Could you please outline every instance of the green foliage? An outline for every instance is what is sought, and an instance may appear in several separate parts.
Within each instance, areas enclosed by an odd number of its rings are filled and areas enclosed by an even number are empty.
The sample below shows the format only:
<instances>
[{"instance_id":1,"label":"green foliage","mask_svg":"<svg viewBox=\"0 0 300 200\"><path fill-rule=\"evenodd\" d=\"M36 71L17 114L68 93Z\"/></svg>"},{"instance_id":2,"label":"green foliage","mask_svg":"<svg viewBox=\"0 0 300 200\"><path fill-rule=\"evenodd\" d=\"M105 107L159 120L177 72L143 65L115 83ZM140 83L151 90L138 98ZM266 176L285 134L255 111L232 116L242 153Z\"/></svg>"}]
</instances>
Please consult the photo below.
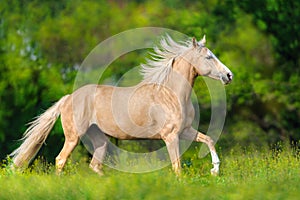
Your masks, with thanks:
<instances>
[{"instance_id":1,"label":"green foliage","mask_svg":"<svg viewBox=\"0 0 300 200\"><path fill-rule=\"evenodd\" d=\"M251 107L255 112L252 117L248 115L248 119L254 120L270 137L274 137L278 140L281 139L297 141L299 133L299 125L295 125L294 119L299 118L299 95L296 83L299 78L299 54L300 50L299 39L299 35L300 27L297 22L300 18L299 12L295 12L300 8L300 3L297 1L279 1L268 0L264 1L228 1L227 6L235 5L252 16L252 20L258 29L263 31L267 35L268 43L258 40L262 45L271 44L273 48L273 53L265 54L266 50L270 49L270 45L265 50L253 49L260 53L253 58L263 58L259 62L255 64L255 72L252 77L254 77L252 84L253 88L252 99L254 100ZM255 109L258 105L259 109ZM268 62L261 62L264 60ZM251 40L251 45L253 44ZM264 69L259 69L259 67Z\"/></svg>"}]
</instances>

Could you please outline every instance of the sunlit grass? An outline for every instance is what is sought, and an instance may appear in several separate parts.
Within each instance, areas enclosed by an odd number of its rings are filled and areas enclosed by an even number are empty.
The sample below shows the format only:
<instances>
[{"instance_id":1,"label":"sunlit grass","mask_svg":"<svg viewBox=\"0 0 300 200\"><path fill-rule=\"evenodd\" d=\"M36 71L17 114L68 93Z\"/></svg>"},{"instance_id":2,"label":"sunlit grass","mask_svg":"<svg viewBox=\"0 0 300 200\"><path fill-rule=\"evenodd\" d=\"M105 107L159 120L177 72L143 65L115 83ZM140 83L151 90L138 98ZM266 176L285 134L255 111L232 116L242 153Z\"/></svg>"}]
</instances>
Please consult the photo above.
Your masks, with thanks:
<instances>
[{"instance_id":1,"label":"sunlit grass","mask_svg":"<svg viewBox=\"0 0 300 200\"><path fill-rule=\"evenodd\" d=\"M216 177L212 177L209 173L211 167L209 155L203 159L198 159L196 150L191 150L182 158L183 162L183 172L181 177L176 177L170 167L158 171L141 174L124 173L105 167L105 176L100 177L89 169L85 158L75 163L69 161L63 174L59 176L55 175L55 167L44 162L40 159L35 162L30 169L28 169L23 172L14 172L4 165L0 172L0 189L1 187L0 199L297 199L300 195L299 187L300 181L300 157L298 151L285 147L281 147L276 150L260 149L261 150L236 148L227 153L221 152L220 156L222 161L220 176Z\"/></svg>"}]
</instances>

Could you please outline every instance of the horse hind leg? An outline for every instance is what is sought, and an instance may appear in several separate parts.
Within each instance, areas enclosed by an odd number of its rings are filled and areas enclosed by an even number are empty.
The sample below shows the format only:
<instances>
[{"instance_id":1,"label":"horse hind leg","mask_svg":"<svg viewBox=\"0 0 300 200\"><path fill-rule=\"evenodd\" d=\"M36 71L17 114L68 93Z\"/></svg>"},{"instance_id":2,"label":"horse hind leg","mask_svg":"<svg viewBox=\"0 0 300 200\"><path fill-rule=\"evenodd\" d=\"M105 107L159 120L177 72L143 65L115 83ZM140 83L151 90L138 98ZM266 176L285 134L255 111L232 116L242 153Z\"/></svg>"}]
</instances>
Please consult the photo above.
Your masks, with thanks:
<instances>
[{"instance_id":1,"label":"horse hind leg","mask_svg":"<svg viewBox=\"0 0 300 200\"><path fill-rule=\"evenodd\" d=\"M74 149L77 145L79 141L79 136L74 125L71 115L66 119L65 119L63 115L61 116L63 129L64 130L65 140L64 145L61 151L57 157L56 158L56 173L59 174L61 173L63 169L68 158Z\"/></svg>"},{"instance_id":2,"label":"horse hind leg","mask_svg":"<svg viewBox=\"0 0 300 200\"><path fill-rule=\"evenodd\" d=\"M99 175L101 176L103 175L103 171L102 168L103 168L102 164L106 153L107 147L107 143L105 142L104 144L96 149L95 150L94 154L89 166L91 169Z\"/></svg>"},{"instance_id":3,"label":"horse hind leg","mask_svg":"<svg viewBox=\"0 0 300 200\"><path fill-rule=\"evenodd\" d=\"M66 137L65 140L64 145L61 151L57 157L56 158L56 170L57 174L60 174L62 171L68 158L78 143L79 138L75 133L74 136L70 137Z\"/></svg>"},{"instance_id":4,"label":"horse hind leg","mask_svg":"<svg viewBox=\"0 0 300 200\"><path fill-rule=\"evenodd\" d=\"M83 140L88 140L92 147L91 151L93 152L93 156L89 166L91 169L99 175L102 176L103 174L102 167L103 169L102 164L106 154L108 143L108 139L104 133L95 125L92 125L87 132L84 137L85 139Z\"/></svg>"}]
</instances>

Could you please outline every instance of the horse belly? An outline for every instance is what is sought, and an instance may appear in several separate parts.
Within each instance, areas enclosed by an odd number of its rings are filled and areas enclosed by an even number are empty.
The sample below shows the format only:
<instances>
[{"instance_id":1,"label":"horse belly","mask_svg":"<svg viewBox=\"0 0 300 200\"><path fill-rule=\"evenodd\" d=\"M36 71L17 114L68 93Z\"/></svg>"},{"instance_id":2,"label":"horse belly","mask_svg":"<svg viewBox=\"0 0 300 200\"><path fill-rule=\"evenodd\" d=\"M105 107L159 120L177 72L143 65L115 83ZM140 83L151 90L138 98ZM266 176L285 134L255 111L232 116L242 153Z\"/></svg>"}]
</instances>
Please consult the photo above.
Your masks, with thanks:
<instances>
[{"instance_id":1,"label":"horse belly","mask_svg":"<svg viewBox=\"0 0 300 200\"><path fill-rule=\"evenodd\" d=\"M167 123L180 123L181 115L178 103L174 96L169 92L164 90L159 92L151 87L147 86L136 88L119 88L108 86L100 86L96 96L95 106L98 125L100 129L110 136L122 139L135 139L140 138L159 139L161 138L160 133L166 124Z\"/></svg>"},{"instance_id":2,"label":"horse belly","mask_svg":"<svg viewBox=\"0 0 300 200\"><path fill-rule=\"evenodd\" d=\"M122 95L122 93L115 92L116 88L107 86L101 86L98 91L95 97L95 106L96 112L97 124L102 131L108 135L116 138L123 139L135 139L148 138L159 139L160 136L157 134L156 127L157 126L155 122L153 122L149 114L149 104L144 101L142 104L138 104L131 102L127 95ZM130 92L126 93L130 95Z\"/></svg>"}]
</instances>

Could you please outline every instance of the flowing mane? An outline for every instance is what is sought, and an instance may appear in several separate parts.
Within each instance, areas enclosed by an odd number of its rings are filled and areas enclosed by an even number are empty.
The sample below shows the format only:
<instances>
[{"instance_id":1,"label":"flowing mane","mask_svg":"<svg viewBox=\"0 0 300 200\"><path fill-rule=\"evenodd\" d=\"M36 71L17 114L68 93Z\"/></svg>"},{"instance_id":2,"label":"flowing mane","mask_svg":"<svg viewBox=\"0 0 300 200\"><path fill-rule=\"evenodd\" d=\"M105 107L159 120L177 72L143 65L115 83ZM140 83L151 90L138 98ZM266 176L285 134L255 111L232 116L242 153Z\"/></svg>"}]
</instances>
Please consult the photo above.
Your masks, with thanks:
<instances>
[{"instance_id":1,"label":"flowing mane","mask_svg":"<svg viewBox=\"0 0 300 200\"><path fill-rule=\"evenodd\" d=\"M172 65L174 61L175 58L181 55L189 49L190 49L191 45L192 45L190 41L177 43L168 35L167 35L160 40L160 46L155 46L154 48L154 52L150 53L151 57L150 59L146 59L146 64L141 64L141 68L140 72L143 76L144 77L144 81L150 82L152 83L163 84L165 80L166 80L172 69Z\"/></svg>"}]
</instances>

